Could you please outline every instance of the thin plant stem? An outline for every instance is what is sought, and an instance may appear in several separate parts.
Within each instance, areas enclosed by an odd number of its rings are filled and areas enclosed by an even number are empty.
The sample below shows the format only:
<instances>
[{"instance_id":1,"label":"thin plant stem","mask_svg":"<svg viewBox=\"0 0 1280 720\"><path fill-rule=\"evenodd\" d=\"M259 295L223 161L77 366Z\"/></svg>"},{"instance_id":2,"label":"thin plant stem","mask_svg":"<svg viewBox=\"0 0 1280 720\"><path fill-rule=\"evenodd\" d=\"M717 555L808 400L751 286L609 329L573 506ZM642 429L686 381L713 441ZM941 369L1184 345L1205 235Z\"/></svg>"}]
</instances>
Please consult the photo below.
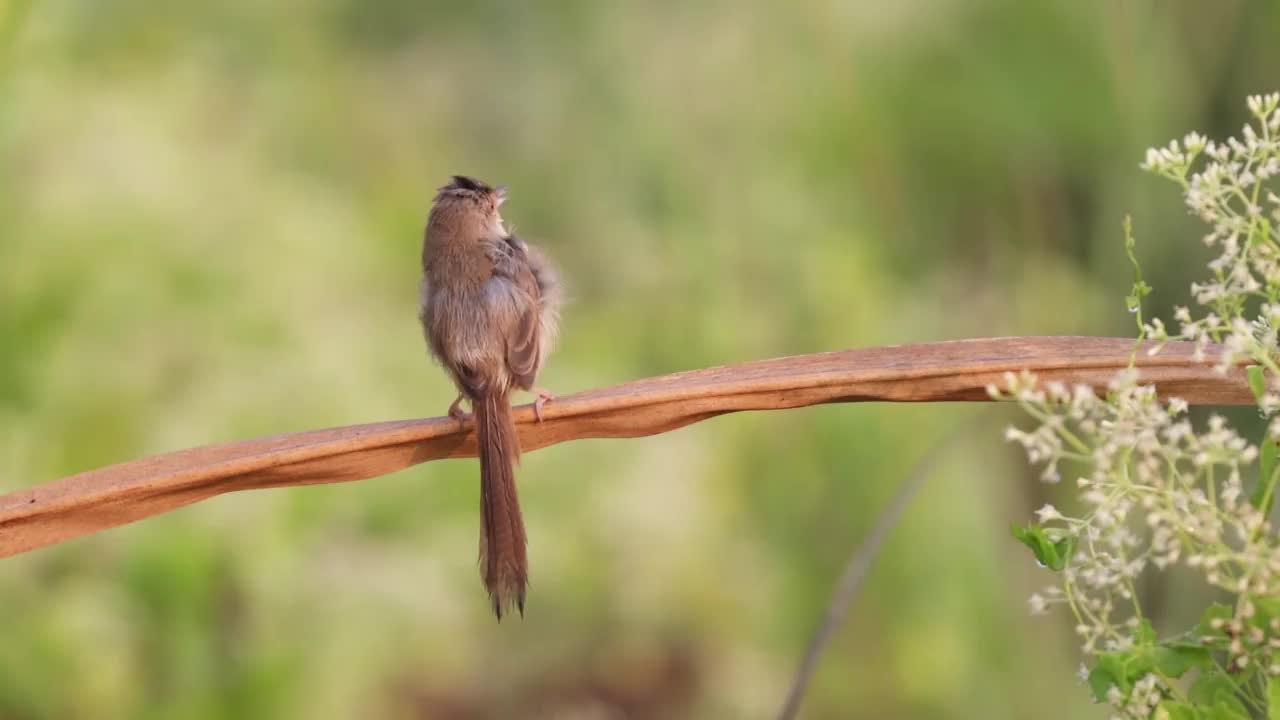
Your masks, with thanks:
<instances>
[{"instance_id":1,"label":"thin plant stem","mask_svg":"<svg viewBox=\"0 0 1280 720\"><path fill-rule=\"evenodd\" d=\"M976 429L985 428L985 423L967 422L959 425L928 451L909 472L878 517L870 533L854 553L845 567L821 622L814 633L794 677L782 708L777 717L781 720L790 720L796 716L821 656L847 612L890 531L896 526L907 505L932 474L936 463L957 444L958 440Z\"/></svg>"}]
</instances>

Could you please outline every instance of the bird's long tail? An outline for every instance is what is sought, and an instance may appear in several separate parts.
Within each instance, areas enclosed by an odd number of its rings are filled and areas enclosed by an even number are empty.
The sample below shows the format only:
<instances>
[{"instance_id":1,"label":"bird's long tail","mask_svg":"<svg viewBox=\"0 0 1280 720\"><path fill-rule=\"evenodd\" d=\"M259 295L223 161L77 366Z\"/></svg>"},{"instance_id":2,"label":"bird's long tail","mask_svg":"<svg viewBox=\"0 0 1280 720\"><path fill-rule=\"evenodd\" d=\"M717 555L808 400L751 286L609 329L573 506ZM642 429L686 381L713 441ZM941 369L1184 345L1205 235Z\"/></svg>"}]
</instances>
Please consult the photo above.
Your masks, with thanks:
<instances>
[{"instance_id":1,"label":"bird's long tail","mask_svg":"<svg viewBox=\"0 0 1280 720\"><path fill-rule=\"evenodd\" d=\"M508 393L504 391L499 393L487 393L476 402L474 409L481 473L481 531L479 560L482 577L498 619L513 606L523 614L528 574L526 536L515 483L514 466L520 455L519 442L511 412Z\"/></svg>"}]
</instances>

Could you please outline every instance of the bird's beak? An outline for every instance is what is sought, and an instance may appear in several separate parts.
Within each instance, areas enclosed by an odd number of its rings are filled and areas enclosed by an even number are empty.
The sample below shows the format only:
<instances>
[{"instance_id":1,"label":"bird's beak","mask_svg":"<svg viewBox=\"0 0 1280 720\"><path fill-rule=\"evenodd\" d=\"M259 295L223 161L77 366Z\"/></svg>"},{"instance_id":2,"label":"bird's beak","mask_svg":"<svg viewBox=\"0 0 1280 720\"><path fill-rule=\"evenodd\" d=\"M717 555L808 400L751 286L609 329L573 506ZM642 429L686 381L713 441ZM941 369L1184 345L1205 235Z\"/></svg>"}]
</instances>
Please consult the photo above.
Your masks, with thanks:
<instances>
[{"instance_id":1,"label":"bird's beak","mask_svg":"<svg viewBox=\"0 0 1280 720\"><path fill-rule=\"evenodd\" d=\"M507 185L502 185L495 188L494 191L499 206L507 200Z\"/></svg>"}]
</instances>

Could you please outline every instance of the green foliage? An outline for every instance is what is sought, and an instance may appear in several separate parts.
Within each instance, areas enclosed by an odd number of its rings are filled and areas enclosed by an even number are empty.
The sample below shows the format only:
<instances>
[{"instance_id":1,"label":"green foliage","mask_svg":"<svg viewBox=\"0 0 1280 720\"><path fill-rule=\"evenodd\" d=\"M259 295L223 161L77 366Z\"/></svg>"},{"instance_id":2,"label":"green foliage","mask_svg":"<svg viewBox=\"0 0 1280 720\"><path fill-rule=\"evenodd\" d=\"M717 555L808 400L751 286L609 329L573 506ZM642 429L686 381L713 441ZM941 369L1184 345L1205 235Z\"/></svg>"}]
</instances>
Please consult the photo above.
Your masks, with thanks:
<instances>
[{"instance_id":1,"label":"green foliage","mask_svg":"<svg viewBox=\"0 0 1280 720\"><path fill-rule=\"evenodd\" d=\"M1257 402L1261 403L1265 397L1266 391L1265 371L1261 366L1255 365L1250 365L1246 370L1248 382Z\"/></svg>"},{"instance_id":2,"label":"green foliage","mask_svg":"<svg viewBox=\"0 0 1280 720\"><path fill-rule=\"evenodd\" d=\"M1013 536L1032 550L1037 562L1041 565L1055 571L1061 571L1069 561L1075 549L1077 538L1073 536L1067 536L1055 541L1049 538L1044 529L1035 525L1020 526L1015 524L1010 528Z\"/></svg>"},{"instance_id":3,"label":"green foliage","mask_svg":"<svg viewBox=\"0 0 1280 720\"><path fill-rule=\"evenodd\" d=\"M1250 496L1250 503L1264 515L1268 515L1274 502L1277 482L1280 477L1280 466L1277 466L1277 457L1280 453L1280 444L1267 430L1259 442L1260 470L1259 478Z\"/></svg>"},{"instance_id":4,"label":"green foliage","mask_svg":"<svg viewBox=\"0 0 1280 720\"><path fill-rule=\"evenodd\" d=\"M1106 702L1112 686L1128 695L1138 681L1153 673L1165 679L1180 678L1193 667L1208 668L1212 664L1208 649L1192 640L1178 640L1158 642L1149 620L1143 619L1135 630L1128 650L1100 653L1088 677L1088 683L1097 701Z\"/></svg>"},{"instance_id":5,"label":"green foliage","mask_svg":"<svg viewBox=\"0 0 1280 720\"><path fill-rule=\"evenodd\" d=\"M1280 720L1280 676L1272 676L1267 680L1268 695L1268 709L1267 720Z\"/></svg>"}]
</instances>

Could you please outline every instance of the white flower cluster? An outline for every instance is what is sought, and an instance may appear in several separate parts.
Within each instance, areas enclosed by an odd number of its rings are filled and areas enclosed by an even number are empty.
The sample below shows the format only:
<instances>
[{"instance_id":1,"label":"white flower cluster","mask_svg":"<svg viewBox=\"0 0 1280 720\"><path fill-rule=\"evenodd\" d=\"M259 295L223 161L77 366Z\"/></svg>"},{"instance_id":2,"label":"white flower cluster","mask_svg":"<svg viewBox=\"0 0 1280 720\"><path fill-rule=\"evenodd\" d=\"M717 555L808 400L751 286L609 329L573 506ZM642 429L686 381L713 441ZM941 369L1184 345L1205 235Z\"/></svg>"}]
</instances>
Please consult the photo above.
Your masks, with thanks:
<instances>
[{"instance_id":1,"label":"white flower cluster","mask_svg":"<svg viewBox=\"0 0 1280 720\"><path fill-rule=\"evenodd\" d=\"M1280 598L1280 535L1261 512L1249 502L1241 471L1256 461L1258 451L1216 415L1199 433L1186 417L1187 403L1176 399L1161 403L1153 387L1138 385L1134 373L1126 373L1111 384L1107 399L1097 397L1088 386L1038 385L1033 377L1007 375L1008 395L988 387L996 397L1013 397L1039 424L1031 431L1009 428L1005 437L1022 445L1031 459L1046 466L1045 478L1057 479L1067 466L1074 470L1082 509L1070 514L1048 504L1036 512L1037 523L1053 541L1071 540L1074 551L1060 574L1061 582L1029 597L1030 610L1037 615L1058 604L1070 608L1086 655L1130 649L1132 633L1144 615L1134 586L1143 570L1182 566L1198 573L1207 584L1236 595L1235 617L1223 620L1230 643L1224 647L1230 668L1239 669L1258 662L1273 675L1280 675L1280 625L1264 629L1248 623L1256 611L1254 598ZM1157 676L1149 675L1126 696L1113 687L1107 698L1123 718L1147 718L1158 699Z\"/></svg>"},{"instance_id":2,"label":"white flower cluster","mask_svg":"<svg viewBox=\"0 0 1280 720\"><path fill-rule=\"evenodd\" d=\"M1179 333L1171 334L1160 320L1154 320L1144 328L1146 337L1159 341L1182 339L1193 340L1202 348L1210 342L1222 343L1226 350L1219 359L1218 368L1223 371L1240 357L1264 356L1269 370L1277 371L1273 361L1277 327L1280 321L1280 197L1266 183L1280 174L1280 93L1250 97L1247 104L1254 120L1242 128L1242 139L1232 138L1220 144L1193 133L1162 148L1148 150L1143 168L1175 181L1182 187L1188 209L1212 227L1203 238L1205 244L1219 249L1219 255L1209 263L1212 279L1191 285L1194 300L1210 311L1203 317L1194 319L1188 308L1178 308L1174 315L1180 326ZM1258 307L1251 321L1244 316L1251 303ZM1202 157L1205 165L1198 172L1192 172Z\"/></svg>"},{"instance_id":3,"label":"white flower cluster","mask_svg":"<svg viewBox=\"0 0 1280 720\"><path fill-rule=\"evenodd\" d=\"M1178 563L1199 570L1208 583L1237 594L1280 594L1280 555L1275 553L1276 536L1264 515L1247 500L1240 468L1254 463L1258 451L1215 415L1204 432L1196 432L1185 416L1186 402L1174 399L1162 404L1151 386L1136 385L1136 375L1128 371L1111 383L1107 399L1097 397L1088 386L1067 387L1059 383L1046 383L1042 389L1029 374L1006 376L1009 393L1039 424L1031 432L1009 427L1005 437L1023 446L1032 462L1045 464L1045 478L1057 479L1064 464L1081 470L1075 481L1085 510L1077 518L1048 505L1036 512L1037 519L1055 541L1074 537L1076 552L1063 571L1063 583L1031 596L1031 611L1042 612L1051 604L1068 603L1076 616L1086 652L1118 649L1128 640L1127 630L1141 614L1134 591L1134 580L1150 564L1161 570ZM994 386L988 392L1003 397Z\"/></svg>"},{"instance_id":4,"label":"white flower cluster","mask_svg":"<svg viewBox=\"0 0 1280 720\"><path fill-rule=\"evenodd\" d=\"M1038 614L1060 604L1071 610L1086 654L1095 657L1132 650L1136 630L1145 620L1134 586L1142 571L1180 566L1198 574L1206 584L1234 596L1234 607L1210 626L1216 636L1194 639L1225 657L1224 672L1236 673L1255 668L1272 677L1280 676L1280 616L1257 615L1259 606L1280 607L1280 537L1265 513L1280 492L1275 477L1260 477L1251 470L1261 452L1215 415L1198 431L1186 417L1187 403L1176 399L1163 401L1130 370L1115 379L1102 399L1088 387L1037 382L1031 374L1006 375L1007 392L992 386L987 391L995 398L1013 397L1037 424L1031 429L1008 428L1006 438L1023 446L1032 464L1043 465L1042 479L1056 483L1066 474L1079 488L1080 510L1068 513L1048 504L1036 512L1038 540L1052 547L1062 583L1030 596L1030 610ZM1245 361L1263 368L1267 377L1280 378L1280 199L1267 183L1280 176L1280 93L1248 98L1252 120L1240 137L1220 144L1193 133L1162 148L1149 150L1143 167L1180 184L1189 210L1212 227L1203 241L1220 252L1209 265L1211 279L1191 285L1192 296L1206 311L1199 317L1183 306L1174 313L1180 331L1172 334L1158 318L1142 325L1143 337L1162 343L1171 340L1193 340L1202 359L1211 342L1226 348L1214 359L1220 372ZM1164 699L1179 695L1170 679L1151 673L1134 681L1124 693L1113 684L1105 696L1119 718L1148 718ZM1272 418L1264 445L1280 440L1280 394L1255 385L1260 411ZM1280 468L1280 452L1273 452L1262 467Z\"/></svg>"},{"instance_id":5,"label":"white flower cluster","mask_svg":"<svg viewBox=\"0 0 1280 720\"><path fill-rule=\"evenodd\" d=\"M1141 678L1130 693L1126 695L1113 686L1108 693L1108 701L1119 713L1114 717L1122 720L1126 718L1149 718L1164 698L1164 693L1161 687L1161 680L1156 674L1149 674Z\"/></svg>"}]
</instances>

